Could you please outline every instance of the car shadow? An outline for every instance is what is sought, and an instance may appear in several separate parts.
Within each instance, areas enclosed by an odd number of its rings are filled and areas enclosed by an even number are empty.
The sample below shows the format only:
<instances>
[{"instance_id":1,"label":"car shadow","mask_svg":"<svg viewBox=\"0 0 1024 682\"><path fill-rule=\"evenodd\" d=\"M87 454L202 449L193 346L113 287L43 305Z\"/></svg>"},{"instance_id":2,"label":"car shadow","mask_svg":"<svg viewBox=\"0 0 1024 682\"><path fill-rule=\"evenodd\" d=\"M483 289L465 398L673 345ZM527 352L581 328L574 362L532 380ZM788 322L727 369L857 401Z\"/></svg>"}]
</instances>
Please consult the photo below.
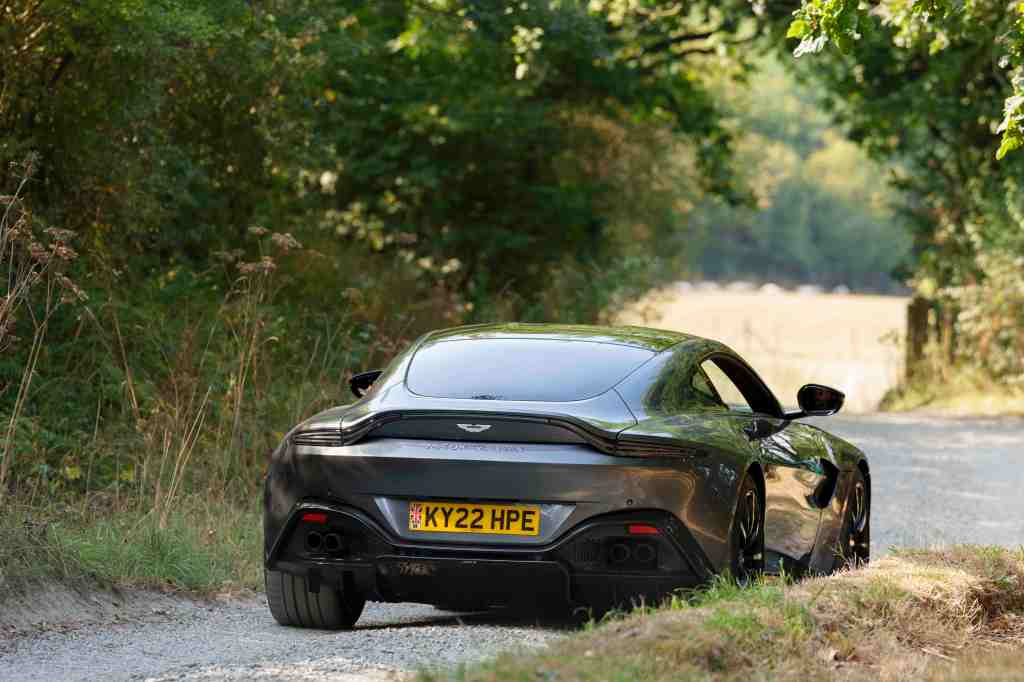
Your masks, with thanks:
<instances>
[{"instance_id":1,"label":"car shadow","mask_svg":"<svg viewBox=\"0 0 1024 682\"><path fill-rule=\"evenodd\" d=\"M567 610L543 610L514 608L496 608L480 611L451 611L438 609L432 614L424 614L422 618L406 619L393 623L381 622L354 626L356 631L391 630L434 626L474 626L529 627L570 632L584 626L590 619L589 615L581 610L574 613Z\"/></svg>"}]
</instances>

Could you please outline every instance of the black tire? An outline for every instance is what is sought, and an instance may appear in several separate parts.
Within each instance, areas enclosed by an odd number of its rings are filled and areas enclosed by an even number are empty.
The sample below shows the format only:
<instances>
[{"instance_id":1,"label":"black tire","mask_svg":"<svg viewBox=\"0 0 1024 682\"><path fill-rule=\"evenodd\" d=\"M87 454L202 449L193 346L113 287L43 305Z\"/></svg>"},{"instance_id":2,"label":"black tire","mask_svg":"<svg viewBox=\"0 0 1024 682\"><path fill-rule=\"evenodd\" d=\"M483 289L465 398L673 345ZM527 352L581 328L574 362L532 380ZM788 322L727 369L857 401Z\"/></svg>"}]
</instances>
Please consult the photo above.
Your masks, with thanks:
<instances>
[{"instance_id":1,"label":"black tire","mask_svg":"<svg viewBox=\"0 0 1024 682\"><path fill-rule=\"evenodd\" d=\"M731 551L730 556L730 571L735 580L741 584L749 584L764 572L765 564L764 539L764 500L757 483L751 475L747 472L739 489L730 538Z\"/></svg>"},{"instance_id":2,"label":"black tire","mask_svg":"<svg viewBox=\"0 0 1024 682\"><path fill-rule=\"evenodd\" d=\"M870 561L870 490L863 474L858 468L853 474L844 508L842 525L839 532L833 571L865 565Z\"/></svg>"},{"instance_id":3,"label":"black tire","mask_svg":"<svg viewBox=\"0 0 1024 682\"><path fill-rule=\"evenodd\" d=\"M329 630L343 630L352 628L362 613L366 599L351 590L344 589L321 582L318 593L310 591L306 578L276 571L265 570L266 593L270 610L275 619L280 625Z\"/></svg>"}]
</instances>

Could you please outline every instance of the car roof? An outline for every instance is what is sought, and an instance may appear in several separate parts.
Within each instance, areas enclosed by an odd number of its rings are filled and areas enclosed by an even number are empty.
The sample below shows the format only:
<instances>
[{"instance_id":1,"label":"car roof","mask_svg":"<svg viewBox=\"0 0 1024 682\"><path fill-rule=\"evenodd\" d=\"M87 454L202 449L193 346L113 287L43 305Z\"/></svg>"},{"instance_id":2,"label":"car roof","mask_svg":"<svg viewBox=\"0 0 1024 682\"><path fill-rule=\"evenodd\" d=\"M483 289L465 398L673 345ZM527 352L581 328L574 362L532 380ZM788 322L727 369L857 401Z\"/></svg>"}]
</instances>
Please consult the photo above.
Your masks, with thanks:
<instances>
[{"instance_id":1,"label":"car roof","mask_svg":"<svg viewBox=\"0 0 1024 682\"><path fill-rule=\"evenodd\" d=\"M429 334L423 341L427 343L460 340L511 339L541 339L571 341L581 341L629 346L648 350L657 353L686 341L708 341L699 337L678 332L634 326L610 326L537 323L493 323L463 326L439 330Z\"/></svg>"}]
</instances>

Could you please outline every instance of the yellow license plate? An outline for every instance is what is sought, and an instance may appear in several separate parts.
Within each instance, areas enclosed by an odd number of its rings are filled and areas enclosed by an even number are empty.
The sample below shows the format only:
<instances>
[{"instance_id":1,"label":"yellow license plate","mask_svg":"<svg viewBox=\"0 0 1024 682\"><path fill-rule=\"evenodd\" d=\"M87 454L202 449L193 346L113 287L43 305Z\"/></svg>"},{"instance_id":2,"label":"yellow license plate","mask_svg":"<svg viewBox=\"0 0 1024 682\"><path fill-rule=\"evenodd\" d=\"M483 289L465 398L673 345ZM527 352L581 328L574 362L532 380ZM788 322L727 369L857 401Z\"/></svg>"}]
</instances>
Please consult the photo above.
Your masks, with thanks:
<instances>
[{"instance_id":1,"label":"yellow license plate","mask_svg":"<svg viewBox=\"0 0 1024 682\"><path fill-rule=\"evenodd\" d=\"M474 504L417 501L409 503L409 529L413 531L461 533L499 534L534 536L539 535L540 525L540 510L539 506L518 505Z\"/></svg>"}]
</instances>

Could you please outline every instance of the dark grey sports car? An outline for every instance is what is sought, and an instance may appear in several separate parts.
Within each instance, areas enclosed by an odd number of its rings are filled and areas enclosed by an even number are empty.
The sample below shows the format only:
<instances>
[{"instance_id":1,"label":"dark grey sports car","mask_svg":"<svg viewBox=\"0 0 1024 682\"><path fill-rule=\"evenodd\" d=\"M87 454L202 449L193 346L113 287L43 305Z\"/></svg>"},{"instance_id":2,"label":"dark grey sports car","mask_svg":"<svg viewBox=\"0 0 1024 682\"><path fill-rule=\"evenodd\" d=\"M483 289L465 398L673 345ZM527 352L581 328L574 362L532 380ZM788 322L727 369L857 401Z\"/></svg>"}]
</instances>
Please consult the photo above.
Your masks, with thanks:
<instances>
[{"instance_id":1,"label":"dark grey sports car","mask_svg":"<svg viewBox=\"0 0 1024 682\"><path fill-rule=\"evenodd\" d=\"M690 335L644 328L504 324L468 326L428 333L392 361L387 370L356 375L350 383L358 401L323 412L295 427L274 453L266 481L264 521L267 596L272 614L280 624L331 629L353 627L366 601L421 602L459 610L513 604L611 606L643 598L650 602L675 589L697 586L723 571L743 581L762 571L824 572L869 559L870 476L867 460L855 446L797 419L838 412L845 398L839 391L812 383L797 395L800 411L788 413L752 368L724 344Z\"/></svg>"}]
</instances>

